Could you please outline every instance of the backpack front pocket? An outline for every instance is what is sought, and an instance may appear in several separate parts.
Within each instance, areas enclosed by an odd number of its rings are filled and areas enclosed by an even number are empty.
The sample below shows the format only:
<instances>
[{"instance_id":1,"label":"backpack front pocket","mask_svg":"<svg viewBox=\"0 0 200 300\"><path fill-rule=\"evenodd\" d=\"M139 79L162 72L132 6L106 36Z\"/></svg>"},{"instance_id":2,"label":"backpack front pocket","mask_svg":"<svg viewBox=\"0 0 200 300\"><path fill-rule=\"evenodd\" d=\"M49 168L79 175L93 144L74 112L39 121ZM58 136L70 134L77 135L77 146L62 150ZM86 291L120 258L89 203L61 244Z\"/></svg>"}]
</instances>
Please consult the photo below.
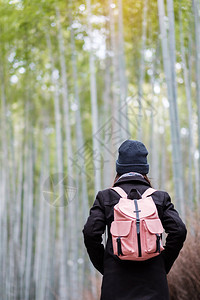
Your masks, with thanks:
<instances>
[{"instance_id":1,"label":"backpack front pocket","mask_svg":"<svg viewBox=\"0 0 200 300\"><path fill-rule=\"evenodd\" d=\"M129 255L135 252L134 245L134 239L136 238L133 229L133 221L113 221L111 225L111 227L110 231L112 235L113 250L115 255L121 256L124 255Z\"/></svg>"},{"instance_id":2,"label":"backpack front pocket","mask_svg":"<svg viewBox=\"0 0 200 300\"><path fill-rule=\"evenodd\" d=\"M145 252L150 253L156 253L156 252L160 253L164 249L162 245L162 241L161 236L162 238L162 233L164 230L161 222L160 219L154 219L152 220L144 220L145 242L146 240L145 251Z\"/></svg>"}]
</instances>

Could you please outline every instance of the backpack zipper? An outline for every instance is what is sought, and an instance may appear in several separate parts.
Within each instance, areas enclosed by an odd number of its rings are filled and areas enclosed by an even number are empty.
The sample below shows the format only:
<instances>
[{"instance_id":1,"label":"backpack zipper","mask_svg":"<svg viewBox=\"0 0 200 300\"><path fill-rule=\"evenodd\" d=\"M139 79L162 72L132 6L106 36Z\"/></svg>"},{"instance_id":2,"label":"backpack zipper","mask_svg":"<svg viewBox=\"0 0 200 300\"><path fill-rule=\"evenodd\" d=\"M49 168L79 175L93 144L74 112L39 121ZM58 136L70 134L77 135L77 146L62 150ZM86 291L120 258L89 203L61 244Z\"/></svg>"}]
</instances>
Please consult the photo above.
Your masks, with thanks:
<instances>
[{"instance_id":1,"label":"backpack zipper","mask_svg":"<svg viewBox=\"0 0 200 300\"><path fill-rule=\"evenodd\" d=\"M156 240L156 249L155 254L156 252L160 253L160 244L161 236L158 234L156 234L157 239Z\"/></svg>"},{"instance_id":2,"label":"backpack zipper","mask_svg":"<svg viewBox=\"0 0 200 300\"><path fill-rule=\"evenodd\" d=\"M117 237L116 242L117 240L117 246L118 256L123 255L121 245L121 237L119 237L121 236Z\"/></svg>"},{"instance_id":3,"label":"backpack zipper","mask_svg":"<svg viewBox=\"0 0 200 300\"><path fill-rule=\"evenodd\" d=\"M135 208L134 214L135 212L136 214L136 226L137 234L138 250L138 257L142 257L141 248L140 230L140 223L139 212L141 212L141 210L138 210L138 205L137 200L134 200Z\"/></svg>"}]
</instances>

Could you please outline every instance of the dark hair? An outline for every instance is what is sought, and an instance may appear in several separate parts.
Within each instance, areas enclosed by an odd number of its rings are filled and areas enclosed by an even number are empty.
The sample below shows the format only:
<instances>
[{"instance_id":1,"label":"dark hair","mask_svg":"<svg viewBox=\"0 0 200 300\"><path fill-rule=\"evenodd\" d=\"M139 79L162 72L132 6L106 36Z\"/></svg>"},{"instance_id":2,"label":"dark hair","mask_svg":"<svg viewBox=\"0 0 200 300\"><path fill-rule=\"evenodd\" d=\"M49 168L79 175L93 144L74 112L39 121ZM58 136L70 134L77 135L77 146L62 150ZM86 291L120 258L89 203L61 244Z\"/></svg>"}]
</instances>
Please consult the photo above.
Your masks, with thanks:
<instances>
[{"instance_id":1,"label":"dark hair","mask_svg":"<svg viewBox=\"0 0 200 300\"><path fill-rule=\"evenodd\" d=\"M143 178L148 182L151 187L152 187L151 183L147 175L148 174L141 174L145 177ZM117 180L118 180L121 175L117 173L114 180L113 187L115 183Z\"/></svg>"}]
</instances>

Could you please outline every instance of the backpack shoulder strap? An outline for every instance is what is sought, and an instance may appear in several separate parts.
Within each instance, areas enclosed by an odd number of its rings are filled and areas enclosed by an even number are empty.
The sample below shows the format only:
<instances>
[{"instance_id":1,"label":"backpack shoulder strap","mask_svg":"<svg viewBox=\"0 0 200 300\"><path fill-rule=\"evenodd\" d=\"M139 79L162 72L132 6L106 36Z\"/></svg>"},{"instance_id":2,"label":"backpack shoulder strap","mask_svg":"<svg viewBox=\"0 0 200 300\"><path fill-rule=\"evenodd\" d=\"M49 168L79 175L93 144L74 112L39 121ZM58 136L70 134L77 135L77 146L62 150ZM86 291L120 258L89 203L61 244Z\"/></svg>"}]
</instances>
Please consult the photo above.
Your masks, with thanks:
<instances>
[{"instance_id":1,"label":"backpack shoulder strap","mask_svg":"<svg viewBox=\"0 0 200 300\"><path fill-rule=\"evenodd\" d=\"M142 198L146 198L146 197L151 195L152 194L156 191L158 190L152 188L148 188L142 195Z\"/></svg>"},{"instance_id":2,"label":"backpack shoulder strap","mask_svg":"<svg viewBox=\"0 0 200 300\"><path fill-rule=\"evenodd\" d=\"M115 190L122 198L127 198L127 193L121 188L117 186L118 187L112 187L111 189Z\"/></svg>"}]
</instances>

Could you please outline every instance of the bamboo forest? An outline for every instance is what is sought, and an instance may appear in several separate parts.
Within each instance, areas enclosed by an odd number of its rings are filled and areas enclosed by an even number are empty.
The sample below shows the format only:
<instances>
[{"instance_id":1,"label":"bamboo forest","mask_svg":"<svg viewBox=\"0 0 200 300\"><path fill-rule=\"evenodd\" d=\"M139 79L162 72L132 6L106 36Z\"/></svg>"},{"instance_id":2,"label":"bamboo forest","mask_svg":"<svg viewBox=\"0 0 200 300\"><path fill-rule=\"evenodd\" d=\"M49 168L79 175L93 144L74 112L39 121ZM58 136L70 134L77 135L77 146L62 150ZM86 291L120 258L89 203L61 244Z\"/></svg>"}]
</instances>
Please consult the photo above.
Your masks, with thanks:
<instances>
[{"instance_id":1,"label":"bamboo forest","mask_svg":"<svg viewBox=\"0 0 200 300\"><path fill-rule=\"evenodd\" d=\"M178 258L167 277L171 300L198 300L200 293L200 235L199 231L200 187L200 0L28 0L0 0L0 165L0 300L97 300L100 296L102 275L95 269L90 260L84 242L82 230L98 192L112 187L116 174L115 166L120 144L127 139L142 141L148 149L149 177L153 188L168 192L174 205L187 227L187 238ZM102 235L102 244L106 244L107 232Z\"/></svg>"}]
</instances>

